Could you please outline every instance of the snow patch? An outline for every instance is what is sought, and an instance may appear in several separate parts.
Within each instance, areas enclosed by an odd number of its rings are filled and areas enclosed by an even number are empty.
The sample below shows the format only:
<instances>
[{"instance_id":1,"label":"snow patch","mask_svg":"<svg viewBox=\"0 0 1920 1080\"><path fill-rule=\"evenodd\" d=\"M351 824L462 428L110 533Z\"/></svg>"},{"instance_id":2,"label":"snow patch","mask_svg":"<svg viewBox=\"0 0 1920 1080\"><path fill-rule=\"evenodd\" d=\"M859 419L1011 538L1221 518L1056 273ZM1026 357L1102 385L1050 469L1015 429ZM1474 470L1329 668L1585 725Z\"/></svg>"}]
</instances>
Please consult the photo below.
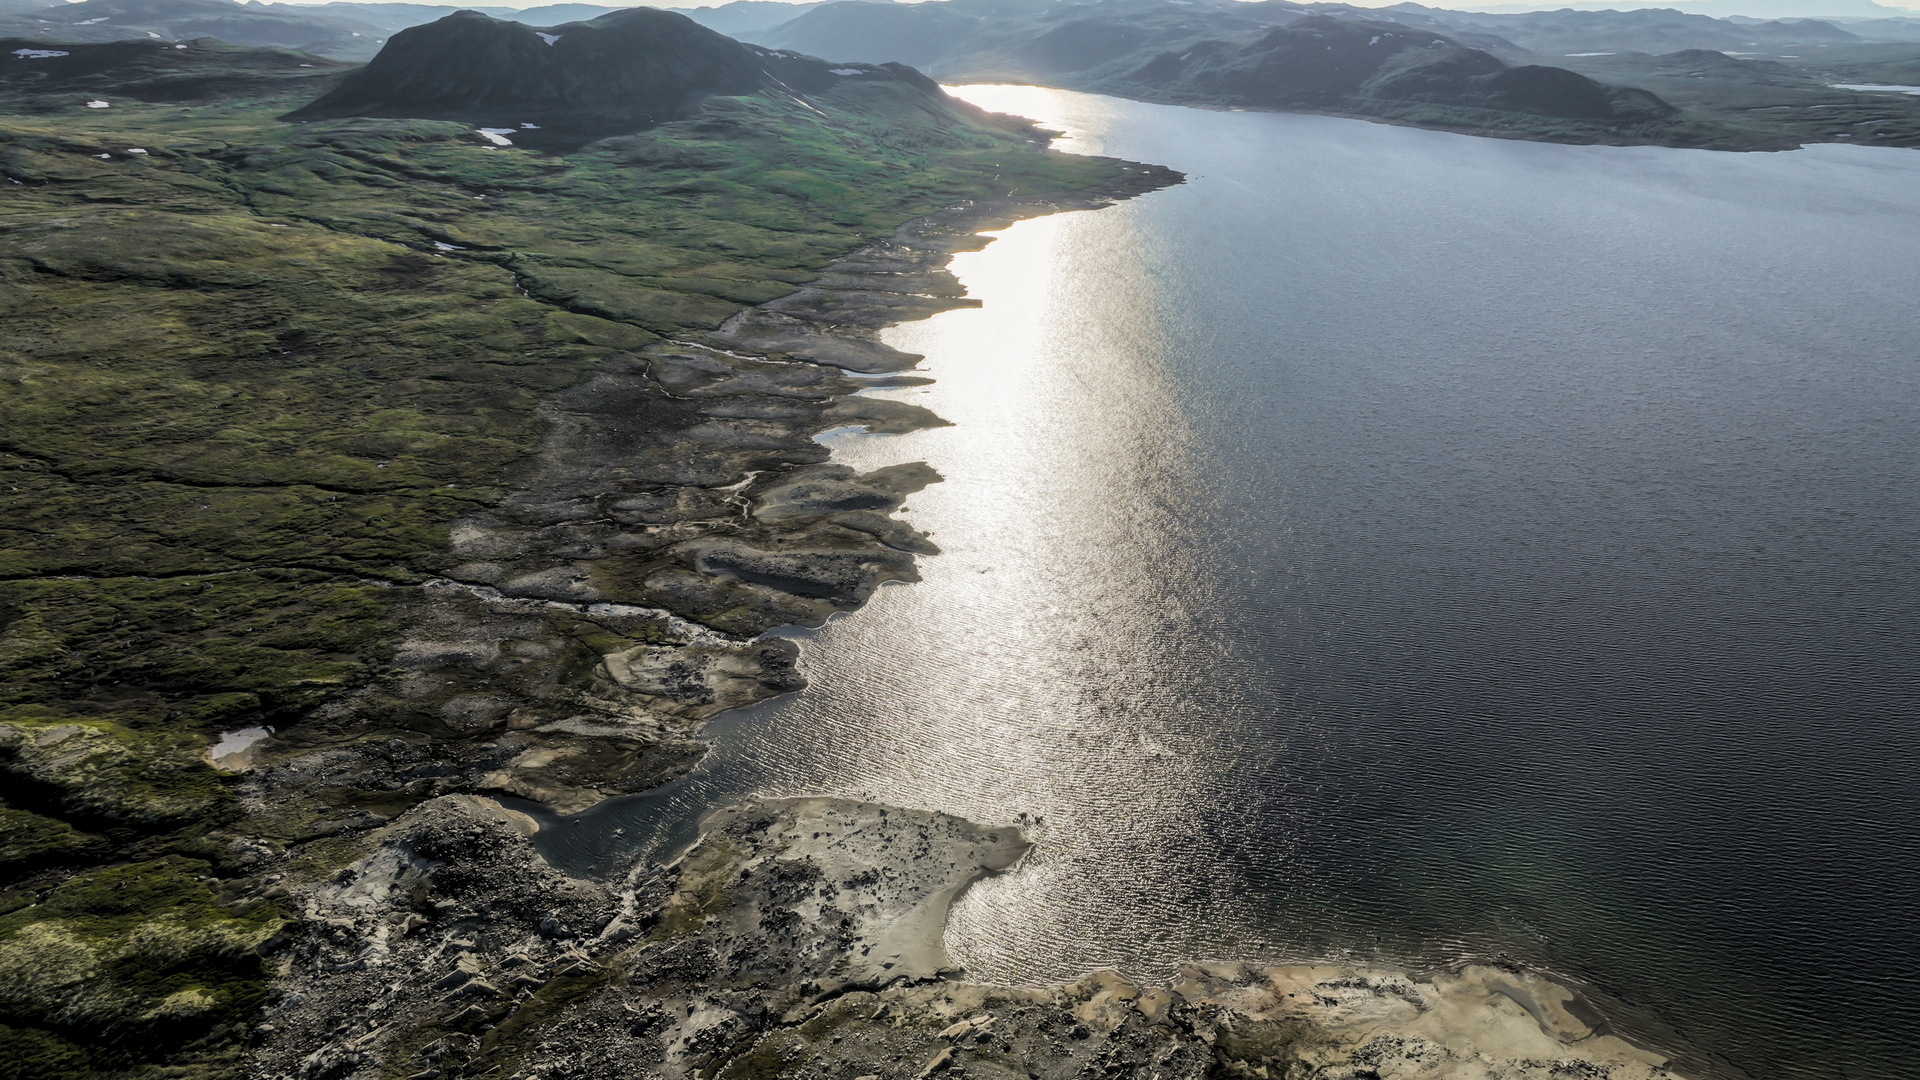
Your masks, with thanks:
<instances>
[{"instance_id":1,"label":"snow patch","mask_svg":"<svg viewBox=\"0 0 1920 1080\"><path fill-rule=\"evenodd\" d=\"M1581 53L1563 54L1568 57L1594 57L1616 55L1612 52L1585 52Z\"/></svg>"},{"instance_id":2,"label":"snow patch","mask_svg":"<svg viewBox=\"0 0 1920 1080\"><path fill-rule=\"evenodd\" d=\"M148 155L149 151L143 148L130 148L125 152L135 155Z\"/></svg>"},{"instance_id":3,"label":"snow patch","mask_svg":"<svg viewBox=\"0 0 1920 1080\"><path fill-rule=\"evenodd\" d=\"M1890 92L1916 96L1920 96L1920 86L1892 84L1832 84L1834 88L1868 92Z\"/></svg>"},{"instance_id":4,"label":"snow patch","mask_svg":"<svg viewBox=\"0 0 1920 1080\"><path fill-rule=\"evenodd\" d=\"M63 57L71 54L66 51L23 48L14 50L11 55L23 59L37 59Z\"/></svg>"},{"instance_id":5,"label":"snow patch","mask_svg":"<svg viewBox=\"0 0 1920 1080\"><path fill-rule=\"evenodd\" d=\"M511 146L514 144L509 140L503 136L512 133L515 129L508 128L500 129L491 129L483 128L476 131L495 146Z\"/></svg>"},{"instance_id":6,"label":"snow patch","mask_svg":"<svg viewBox=\"0 0 1920 1080\"><path fill-rule=\"evenodd\" d=\"M253 746L273 735L273 729L262 726L255 726L224 733L208 752L208 760L219 768L231 771L243 771L252 765L254 754Z\"/></svg>"},{"instance_id":7,"label":"snow patch","mask_svg":"<svg viewBox=\"0 0 1920 1080\"><path fill-rule=\"evenodd\" d=\"M536 32L536 36L540 38L549 46L553 46L561 39L562 35L556 35Z\"/></svg>"},{"instance_id":8,"label":"snow patch","mask_svg":"<svg viewBox=\"0 0 1920 1080\"><path fill-rule=\"evenodd\" d=\"M857 76L866 74L865 69L846 68L832 68L829 73L840 76Z\"/></svg>"},{"instance_id":9,"label":"snow patch","mask_svg":"<svg viewBox=\"0 0 1920 1080\"><path fill-rule=\"evenodd\" d=\"M98 17L91 19L81 21L75 24L80 26L91 25L108 21L108 17Z\"/></svg>"},{"instance_id":10,"label":"snow patch","mask_svg":"<svg viewBox=\"0 0 1920 1080\"><path fill-rule=\"evenodd\" d=\"M524 130L536 130L541 126L536 124L522 122L519 127Z\"/></svg>"},{"instance_id":11,"label":"snow patch","mask_svg":"<svg viewBox=\"0 0 1920 1080\"><path fill-rule=\"evenodd\" d=\"M455 245L441 241L434 241L434 246L438 249L444 251L455 251L466 250L464 246Z\"/></svg>"},{"instance_id":12,"label":"snow patch","mask_svg":"<svg viewBox=\"0 0 1920 1080\"><path fill-rule=\"evenodd\" d=\"M85 103L86 107L92 109L104 109L110 107L110 102L95 100L90 100Z\"/></svg>"}]
</instances>

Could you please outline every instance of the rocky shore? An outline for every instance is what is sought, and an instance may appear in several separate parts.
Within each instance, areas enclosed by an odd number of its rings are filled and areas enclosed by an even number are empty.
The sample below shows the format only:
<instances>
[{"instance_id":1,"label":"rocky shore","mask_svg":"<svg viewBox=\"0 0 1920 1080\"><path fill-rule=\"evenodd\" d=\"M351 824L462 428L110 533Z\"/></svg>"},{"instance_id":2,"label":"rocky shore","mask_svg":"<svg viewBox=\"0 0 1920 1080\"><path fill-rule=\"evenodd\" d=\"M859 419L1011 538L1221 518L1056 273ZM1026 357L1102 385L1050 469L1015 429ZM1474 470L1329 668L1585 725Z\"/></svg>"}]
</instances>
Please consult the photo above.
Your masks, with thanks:
<instances>
[{"instance_id":1,"label":"rocky shore","mask_svg":"<svg viewBox=\"0 0 1920 1080\"><path fill-rule=\"evenodd\" d=\"M922 462L861 473L829 462L829 451L813 437L836 427L900 433L945 423L924 408L861 395L864 390L926 381L900 373L920 360L878 341L884 327L974 303L945 267L952 254L988 243L980 234L1028 216L1097 207L1179 181L1170 169L1122 164L1117 182L1066 196L967 203L905 224L890 238L838 259L815 283L739 314L713 332L642 344L603 364L596 376L547 400L549 435L537 455L512 476L513 494L451 528L455 565L405 605L399 616L407 628L392 674L365 692L337 701L260 751L266 764L253 785L264 804L326 787L365 788L365 777L411 796L480 791L518 795L570 814L609 797L651 789L688 770L702 753L694 733L713 714L801 688L793 643L758 636L782 625L814 625L861 604L884 582L918 580L913 559L939 549L892 513L939 476ZM368 738L369 717L384 718L394 738Z\"/></svg>"},{"instance_id":2,"label":"rocky shore","mask_svg":"<svg viewBox=\"0 0 1920 1080\"><path fill-rule=\"evenodd\" d=\"M546 405L552 434L514 479L515 494L452 530L459 563L402 608L410 630L391 677L251 751L241 794L254 824L300 837L282 848L257 844L257 866L298 918L258 947L273 968L272 993L249 1070L285 1080L826 1077L1203 1077L1665 1077L1661 1059L1616 1037L1573 992L1523 972L1479 967L1427 977L1320 967L1189 966L1167 987L1140 986L1107 971L1055 988L1008 988L966 983L941 942L949 903L975 879L1014 868L1028 847L1020 832L919 811L824 799L750 803L713 812L693 848L668 865L639 865L622 881L577 879L543 862L529 840L539 825L492 797L513 794L567 814L680 776L700 758L699 726L716 713L803 687L793 643L760 635L857 607L883 582L915 580L914 559L938 548L892 513L939 475L919 462L862 474L831 463L815 434L843 426L901 432L944 422L922 409L859 395L859 390L918 381L900 374L918 361L879 342L881 328L970 303L944 263L1019 217L1097 206L1179 180L1176 173L1131 167L1117 186L1073 199L959 205L840 260L817 282L695 337L642 344ZM393 717L390 739L368 724Z\"/></svg>"},{"instance_id":3,"label":"rocky shore","mask_svg":"<svg viewBox=\"0 0 1920 1080\"><path fill-rule=\"evenodd\" d=\"M822 798L750 803L710 815L699 843L670 866L643 866L617 888L570 878L543 864L527 839L532 823L482 798L447 796L425 803L371 836L372 850L328 879L297 888L311 933L284 949L259 1070L270 1077L655 1077L992 1078L1257 1076L1271 1078L1439 1077L1640 1080L1668 1077L1660 1058L1616 1037L1572 991L1521 971L1480 966L1420 979L1400 972L1215 964L1184 967L1168 986L1147 988L1105 971L1059 987L1013 988L966 983L950 966L941 941L946 905L974 879L1010 868L1027 848L1017 829L983 827L941 815Z\"/></svg>"}]
</instances>

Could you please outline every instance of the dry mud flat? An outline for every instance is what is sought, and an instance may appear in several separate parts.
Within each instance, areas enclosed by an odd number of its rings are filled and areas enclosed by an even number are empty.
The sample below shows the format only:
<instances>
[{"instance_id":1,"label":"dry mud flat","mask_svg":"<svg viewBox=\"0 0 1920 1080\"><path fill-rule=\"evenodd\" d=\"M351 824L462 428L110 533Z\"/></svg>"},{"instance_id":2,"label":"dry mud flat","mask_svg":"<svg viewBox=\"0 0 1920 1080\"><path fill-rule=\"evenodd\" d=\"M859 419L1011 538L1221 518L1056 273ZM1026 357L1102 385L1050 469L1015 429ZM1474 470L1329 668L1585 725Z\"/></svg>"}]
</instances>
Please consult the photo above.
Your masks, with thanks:
<instances>
[{"instance_id":1,"label":"dry mud flat","mask_svg":"<svg viewBox=\"0 0 1920 1080\"><path fill-rule=\"evenodd\" d=\"M749 803L711 815L699 842L671 866L641 868L618 890L563 876L541 861L528 841L532 823L484 799L450 795L421 805L378 833L372 854L301 894L310 925L326 928L287 949L260 1071L274 1077L667 1077L915 1078L936 1075L1006 1078L1250 1076L1318 1080L1385 1078L1652 1080L1668 1077L1657 1058L1608 1033L1571 991L1525 973L1478 966L1423 980L1402 974L1319 967L1191 966L1164 987L1143 987L1102 971L1065 986L1014 989L966 983L950 968L941 939L948 903L974 879L1012 867L1028 846L1014 828L985 828L942 815L819 798Z\"/></svg>"}]
</instances>

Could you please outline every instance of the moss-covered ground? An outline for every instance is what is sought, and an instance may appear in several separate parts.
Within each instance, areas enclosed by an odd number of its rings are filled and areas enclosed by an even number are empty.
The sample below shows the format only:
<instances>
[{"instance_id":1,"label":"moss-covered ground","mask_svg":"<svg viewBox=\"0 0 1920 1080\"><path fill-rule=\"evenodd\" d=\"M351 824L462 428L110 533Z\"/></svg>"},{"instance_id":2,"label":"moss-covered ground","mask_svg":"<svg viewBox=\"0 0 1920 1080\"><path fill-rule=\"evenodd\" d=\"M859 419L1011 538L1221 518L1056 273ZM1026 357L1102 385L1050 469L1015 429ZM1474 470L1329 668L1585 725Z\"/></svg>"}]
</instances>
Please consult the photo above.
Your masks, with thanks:
<instances>
[{"instance_id":1,"label":"moss-covered ground","mask_svg":"<svg viewBox=\"0 0 1920 1080\"><path fill-rule=\"evenodd\" d=\"M383 673L415 585L445 567L448 524L502 496L545 430L536 406L548 392L582 382L608 357L662 335L698 337L742 306L783 294L833 258L953 200L1085 187L1110 176L1110 164L1043 152L1023 130L852 81L814 100L713 99L692 119L556 156L494 145L459 124L403 121L279 122L333 76L293 67L282 81L247 79L225 97L185 104L120 97L97 78L83 95L0 92L0 685L0 1077L234 1074L266 986L259 949L286 917L237 851L318 835L301 805L246 815L204 751L220 733L252 725L289 726ZM317 793L332 808L353 805L353 793Z\"/></svg>"}]
</instances>

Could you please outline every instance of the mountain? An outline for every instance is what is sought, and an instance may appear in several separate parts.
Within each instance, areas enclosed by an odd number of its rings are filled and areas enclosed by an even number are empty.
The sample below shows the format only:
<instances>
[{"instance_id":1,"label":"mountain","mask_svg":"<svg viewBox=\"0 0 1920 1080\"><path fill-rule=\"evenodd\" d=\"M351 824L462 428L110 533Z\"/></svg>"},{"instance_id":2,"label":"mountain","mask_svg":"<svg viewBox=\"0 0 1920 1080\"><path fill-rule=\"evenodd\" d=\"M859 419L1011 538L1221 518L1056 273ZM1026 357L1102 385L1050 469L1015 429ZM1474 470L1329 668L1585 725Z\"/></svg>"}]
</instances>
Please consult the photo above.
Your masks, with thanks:
<instances>
[{"instance_id":1,"label":"mountain","mask_svg":"<svg viewBox=\"0 0 1920 1080\"><path fill-rule=\"evenodd\" d=\"M1598 52L1753 51L1851 42L1920 40L1920 19L1850 17L1844 26L1817 19L1713 18L1694 10L1463 12L1403 3L1390 8L1361 8L1335 3L1298 4L1283 0L1094 0L1069 3L1038 0L936 0L930 3L897 3L890 0L784 3L773 0L736 0L714 8L668 8L722 34L831 56L862 55L933 67L959 60L957 69L988 71L994 58L1033 50L1025 65L1067 62L1154 39L1166 48L1210 39L1242 41L1311 15L1401 23L1512 60L1520 50L1551 56ZM322 4L221 0L85 0L73 4L43 0L0 0L0 34L68 41L153 40L178 41L210 36L242 45L290 48L341 59L369 60L392 34L446 17L454 7L419 3L330 1ZM586 22L630 7L566 2L521 10L497 6L467 9L533 26ZM1067 23L1107 25L1114 37L1104 45L1094 42L1100 31L1067 31L1041 42L1035 39Z\"/></svg>"},{"instance_id":2,"label":"mountain","mask_svg":"<svg viewBox=\"0 0 1920 1080\"><path fill-rule=\"evenodd\" d=\"M342 19L373 24L391 33L412 26L434 21L460 9L474 10L500 18L514 18L518 13L516 8L496 6L377 2L351 2L347 0L330 0L326 3L310 4L283 2L276 0L235 0L250 9L258 9L293 18ZM574 15L546 20L552 22L568 21L582 16ZM592 12L596 15L615 9L605 8Z\"/></svg>"},{"instance_id":3,"label":"mountain","mask_svg":"<svg viewBox=\"0 0 1920 1080\"><path fill-rule=\"evenodd\" d=\"M361 13L304 10L295 5L238 4L228 0L83 0L77 3L57 3L22 12L0 15L0 35L72 42L99 42L125 40L189 41L206 37L244 46L293 49L348 60L369 58L381 47L389 31Z\"/></svg>"},{"instance_id":4,"label":"mountain","mask_svg":"<svg viewBox=\"0 0 1920 1080\"><path fill-rule=\"evenodd\" d=\"M757 94L787 97L825 92L847 82L921 98L929 108L963 108L922 75L900 65L838 64L747 45L701 26L683 15L654 8L623 9L592 20L538 28L465 10L397 33L369 64L346 77L336 89L288 116L295 120L355 116L453 120L525 131L515 139L526 145L552 145L635 131L682 117L696 104L710 97Z\"/></svg>"},{"instance_id":5,"label":"mountain","mask_svg":"<svg viewBox=\"0 0 1920 1080\"><path fill-rule=\"evenodd\" d=\"M244 48L209 39L176 44L151 40L62 44L56 49L37 39L0 38L0 110L19 113L37 113L72 107L77 98L129 99L148 102L187 103L240 97L263 98L276 94L299 94L307 98L331 86L348 64L289 50Z\"/></svg>"},{"instance_id":6,"label":"mountain","mask_svg":"<svg viewBox=\"0 0 1920 1080\"><path fill-rule=\"evenodd\" d=\"M1525 49L1547 55L1602 52L1638 52L1656 54L1692 49L1731 51L1786 46L1855 42L1858 36L1821 20L1769 21L1719 19L1667 9L1620 11L1584 11L1568 9L1518 14L1481 14L1420 8L1436 25L1452 29L1471 29L1500 36ZM1403 18L1415 4L1391 10L1395 18Z\"/></svg>"},{"instance_id":7,"label":"mountain","mask_svg":"<svg viewBox=\"0 0 1920 1080\"><path fill-rule=\"evenodd\" d=\"M978 47L984 41L988 47L1019 40L1019 35L996 35L994 26L987 16L958 3L934 3L903 5L855 0L845 0L816 7L751 39L758 42L820 55L829 54L854 58L880 56L940 75L947 61Z\"/></svg>"},{"instance_id":8,"label":"mountain","mask_svg":"<svg viewBox=\"0 0 1920 1080\"><path fill-rule=\"evenodd\" d=\"M1476 5L1473 10L1504 13L1570 9L1593 11L1623 11L1647 9L1664 9L1717 18L1787 19L1792 18L1876 18L1897 17L1914 14L1910 8L1885 6L1868 0L1552 0L1540 4L1511 3Z\"/></svg>"},{"instance_id":9,"label":"mountain","mask_svg":"<svg viewBox=\"0 0 1920 1080\"><path fill-rule=\"evenodd\" d=\"M956 0L908 6L855 2L826 4L758 38L765 43L806 52L826 51L863 60L900 59L955 80L1011 79L1176 103L1312 109L1474 128L1514 126L1490 113L1578 121L1581 134L1565 131L1563 137L1597 137L1599 131L1657 122L1676 111L1650 92L1606 85L1563 68L1533 64L1512 66L1486 49L1433 30L1344 13L1338 18L1291 4L1173 3L1124 0L1047 7L996 0ZM1496 35L1480 35L1476 42L1516 53L1523 51Z\"/></svg>"},{"instance_id":10,"label":"mountain","mask_svg":"<svg viewBox=\"0 0 1920 1080\"><path fill-rule=\"evenodd\" d=\"M1910 17L1894 17L1881 19L1854 19L1836 20L1836 24L1865 41L1882 42L1920 42L1920 18Z\"/></svg>"},{"instance_id":11,"label":"mountain","mask_svg":"<svg viewBox=\"0 0 1920 1080\"><path fill-rule=\"evenodd\" d=\"M1110 81L1157 89L1177 98L1268 107L1350 108L1369 102L1420 103L1610 123L1634 123L1668 117L1676 110L1645 90L1608 86L1566 69L1539 65L1510 66L1486 52L1393 23L1347 21L1313 15L1237 47L1214 41L1181 53L1163 52L1134 72Z\"/></svg>"},{"instance_id":12,"label":"mountain","mask_svg":"<svg viewBox=\"0 0 1920 1080\"><path fill-rule=\"evenodd\" d=\"M526 9L334 0L319 4L234 0L83 0L74 4L57 0L0 0L0 34L72 42L135 40L183 41L208 37L246 46L295 49L339 59L367 60L376 54L389 36L404 29L437 21L458 10L470 10L536 27L587 21L608 14L633 9L631 5L557 4ZM671 9L723 34L737 35L760 31L793 18L819 3L790 4L763 0L737 0L719 7Z\"/></svg>"},{"instance_id":13,"label":"mountain","mask_svg":"<svg viewBox=\"0 0 1920 1080\"><path fill-rule=\"evenodd\" d=\"M810 9L821 6L825 1L810 3L784 3L773 0L735 0L731 3L709 8L677 8L673 9L716 31L732 36L764 30L790 20ZM540 8L521 13L523 17L530 17Z\"/></svg>"},{"instance_id":14,"label":"mountain","mask_svg":"<svg viewBox=\"0 0 1920 1080\"><path fill-rule=\"evenodd\" d=\"M494 6L369 2L330 0L322 5L244 0L248 7L263 7L297 16L304 13L376 23L390 32L439 20L456 10L475 10L498 18L540 26L587 20L637 6L632 4L559 3L521 9ZM774 0L735 0L721 6L697 8L663 8L688 16L701 24L730 36L770 27L791 19L820 3L785 3ZM0 11L7 2L44 6L48 0L0 0Z\"/></svg>"},{"instance_id":15,"label":"mountain","mask_svg":"<svg viewBox=\"0 0 1920 1080\"><path fill-rule=\"evenodd\" d=\"M907 63L938 77L957 79L1045 79L1168 48L1181 48L1211 39L1247 39L1310 14L1307 8L1284 2L1240 3L1229 0L1199 0L1176 6L1168 0L1102 0L1096 3L1047 4L1024 0L939 0L914 5L844 0L818 7L751 39L767 46L858 59L880 57Z\"/></svg>"}]
</instances>

